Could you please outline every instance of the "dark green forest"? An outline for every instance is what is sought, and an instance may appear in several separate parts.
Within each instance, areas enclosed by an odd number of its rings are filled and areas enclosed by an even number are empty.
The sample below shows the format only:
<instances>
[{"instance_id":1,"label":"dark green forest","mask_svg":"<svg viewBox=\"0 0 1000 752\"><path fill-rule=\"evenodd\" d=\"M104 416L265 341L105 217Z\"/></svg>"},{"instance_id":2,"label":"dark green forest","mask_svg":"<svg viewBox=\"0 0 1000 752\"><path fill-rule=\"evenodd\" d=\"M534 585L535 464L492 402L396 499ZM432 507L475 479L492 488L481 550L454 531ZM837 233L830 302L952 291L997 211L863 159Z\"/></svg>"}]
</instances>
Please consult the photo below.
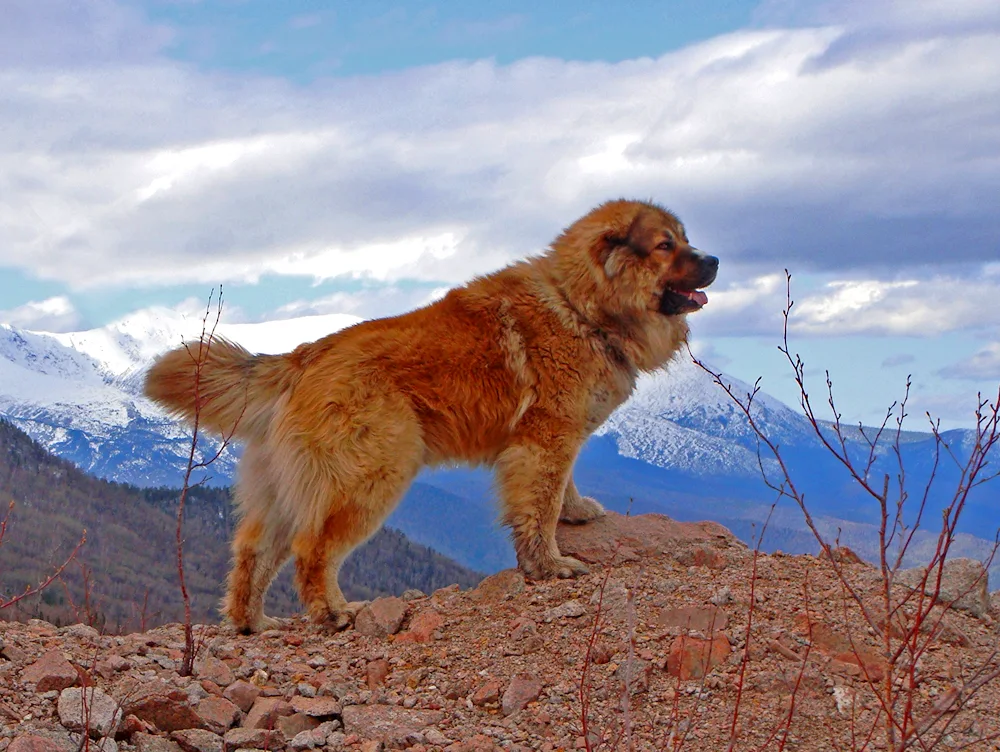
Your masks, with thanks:
<instances>
[{"instance_id":1,"label":"dark green forest","mask_svg":"<svg viewBox=\"0 0 1000 752\"><path fill-rule=\"evenodd\" d=\"M68 558L86 530L86 541L58 579L41 593L0 611L0 619L42 618L57 624L84 622L109 632L129 631L181 620L183 612L177 572L176 537L178 489L142 489L89 476L70 463L55 457L12 424L0 419L0 520L13 501L0 547L0 600L5 601L42 581ZM345 561L339 579L348 599L369 599L414 588L428 592L457 582L462 588L474 586L482 576L391 529L383 529ZM183 531L185 573L195 621L216 622L229 560L229 541L234 521L228 490L199 486L188 490ZM292 615L302 610L292 586L291 565L281 573L266 599L269 614Z\"/></svg>"}]
</instances>

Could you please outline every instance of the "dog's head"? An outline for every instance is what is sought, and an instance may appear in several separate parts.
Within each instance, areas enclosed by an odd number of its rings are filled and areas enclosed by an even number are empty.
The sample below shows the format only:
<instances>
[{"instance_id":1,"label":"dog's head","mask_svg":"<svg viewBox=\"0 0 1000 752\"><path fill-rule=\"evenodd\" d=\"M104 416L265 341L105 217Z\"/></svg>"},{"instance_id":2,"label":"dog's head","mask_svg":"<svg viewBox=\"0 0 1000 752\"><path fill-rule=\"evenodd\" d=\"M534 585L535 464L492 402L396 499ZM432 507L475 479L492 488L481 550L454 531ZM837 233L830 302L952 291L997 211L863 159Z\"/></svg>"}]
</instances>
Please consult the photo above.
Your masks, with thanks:
<instances>
[{"instance_id":1,"label":"dog's head","mask_svg":"<svg viewBox=\"0 0 1000 752\"><path fill-rule=\"evenodd\" d=\"M599 299L606 313L635 315L643 311L653 311L662 316L678 316L700 310L708 301L707 295L701 290L715 280L719 263L716 257L704 254L690 244L683 225L674 214L650 202L618 200L603 204L573 224L553 245L557 254L577 265L586 264L592 286L589 294Z\"/></svg>"}]
</instances>

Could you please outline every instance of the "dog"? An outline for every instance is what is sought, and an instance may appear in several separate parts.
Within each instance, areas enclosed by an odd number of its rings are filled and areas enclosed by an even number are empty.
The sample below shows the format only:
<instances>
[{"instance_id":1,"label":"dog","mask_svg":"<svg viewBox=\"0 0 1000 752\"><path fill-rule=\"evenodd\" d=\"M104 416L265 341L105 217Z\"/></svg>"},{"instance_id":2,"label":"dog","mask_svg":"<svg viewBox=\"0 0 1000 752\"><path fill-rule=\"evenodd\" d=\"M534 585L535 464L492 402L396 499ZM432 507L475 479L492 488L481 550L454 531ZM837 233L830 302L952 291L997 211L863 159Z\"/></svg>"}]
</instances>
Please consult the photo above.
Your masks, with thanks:
<instances>
[{"instance_id":1,"label":"dog","mask_svg":"<svg viewBox=\"0 0 1000 752\"><path fill-rule=\"evenodd\" d=\"M708 302L703 290L716 278L719 260L692 247L678 217L650 201L614 200L597 207L565 229L545 252L474 280L426 306L399 316L362 322L281 355L255 355L235 343L217 337L190 342L157 358L145 377L145 394L176 417L245 442L234 498L240 516L232 545L233 561L221 610L244 634L277 626L264 612L263 599L272 580L289 556L296 557L296 586L310 618L338 630L350 625L358 605L347 603L337 582L342 560L380 527L422 467L455 461L494 468L504 523L510 528L519 566L530 579L567 578L588 572L583 563L561 553L554 538L558 520L581 524L605 514L600 503L579 493L572 479L572 465L586 439L632 393L638 374L662 368L688 339L686 316Z\"/></svg>"}]
</instances>

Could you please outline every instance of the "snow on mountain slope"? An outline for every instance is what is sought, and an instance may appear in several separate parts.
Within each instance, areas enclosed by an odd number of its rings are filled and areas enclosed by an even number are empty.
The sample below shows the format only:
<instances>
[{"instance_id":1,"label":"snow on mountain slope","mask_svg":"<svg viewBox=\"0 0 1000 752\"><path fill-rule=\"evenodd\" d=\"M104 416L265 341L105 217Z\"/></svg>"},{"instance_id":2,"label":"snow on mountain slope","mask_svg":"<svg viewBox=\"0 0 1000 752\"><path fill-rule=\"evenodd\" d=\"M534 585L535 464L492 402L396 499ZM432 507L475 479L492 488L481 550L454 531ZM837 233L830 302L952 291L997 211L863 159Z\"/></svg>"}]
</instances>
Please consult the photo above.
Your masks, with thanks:
<instances>
[{"instance_id":1,"label":"snow on mountain slope","mask_svg":"<svg viewBox=\"0 0 1000 752\"><path fill-rule=\"evenodd\" d=\"M0 324L0 413L56 454L71 460L85 470L110 479L146 485L176 484L184 464L190 440L185 427L170 419L159 408L141 396L142 375L154 357L186 340L199 337L202 325L201 318L186 318L170 311L150 309L100 329L59 335L24 331ZM327 315L256 324L220 324L216 333L234 340L256 352L278 353L358 322L355 316ZM235 458L225 455L212 470L218 481L228 483L235 469Z\"/></svg>"},{"instance_id":2,"label":"snow on mountain slope","mask_svg":"<svg viewBox=\"0 0 1000 752\"><path fill-rule=\"evenodd\" d=\"M693 363L687 353L681 352L664 371L641 376L631 399L613 414L596 434L613 437L621 455L662 467L678 469L697 475L734 475L744 477L760 477L755 436L743 414L710 375ZM753 415L773 439L781 443L809 444L814 440L808 422L780 402L764 393L758 393L753 402ZM723 375L738 396L743 396L752 390L748 385L736 379ZM766 467L772 465L774 460L765 460Z\"/></svg>"},{"instance_id":3,"label":"snow on mountain slope","mask_svg":"<svg viewBox=\"0 0 1000 752\"><path fill-rule=\"evenodd\" d=\"M107 373L119 376L137 368L145 368L154 357L188 340L197 339L202 331L202 317L185 317L167 309L151 308L131 315L117 322L100 329L64 334L40 335L53 338L65 346L88 355L101 364ZM359 317L343 314L328 314L251 324L232 324L220 322L215 333L239 343L252 352L273 354L289 351L299 344L315 340L360 321Z\"/></svg>"}]
</instances>

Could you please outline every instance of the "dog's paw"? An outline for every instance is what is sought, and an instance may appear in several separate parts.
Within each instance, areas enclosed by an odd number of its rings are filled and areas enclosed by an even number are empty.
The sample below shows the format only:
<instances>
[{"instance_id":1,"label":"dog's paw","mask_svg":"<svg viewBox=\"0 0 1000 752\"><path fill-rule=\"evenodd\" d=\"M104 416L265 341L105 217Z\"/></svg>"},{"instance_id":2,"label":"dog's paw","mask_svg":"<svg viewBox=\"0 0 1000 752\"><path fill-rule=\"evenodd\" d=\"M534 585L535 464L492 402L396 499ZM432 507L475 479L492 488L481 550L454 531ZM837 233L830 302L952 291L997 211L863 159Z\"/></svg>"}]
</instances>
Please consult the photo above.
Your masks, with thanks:
<instances>
[{"instance_id":1,"label":"dog's paw","mask_svg":"<svg viewBox=\"0 0 1000 752\"><path fill-rule=\"evenodd\" d=\"M254 626L254 631L259 632L274 629L280 629L287 625L284 620L264 615L263 614Z\"/></svg>"},{"instance_id":2,"label":"dog's paw","mask_svg":"<svg viewBox=\"0 0 1000 752\"><path fill-rule=\"evenodd\" d=\"M606 512L603 506L593 498L588 496L583 496L575 498L572 503L564 503L561 510L560 521L572 524L582 524L604 516Z\"/></svg>"},{"instance_id":3,"label":"dog's paw","mask_svg":"<svg viewBox=\"0 0 1000 752\"><path fill-rule=\"evenodd\" d=\"M369 601L356 601L343 604L337 608L328 607L315 615L309 615L313 621L324 628L337 632L342 631L353 626L358 613L369 604Z\"/></svg>"},{"instance_id":4,"label":"dog's paw","mask_svg":"<svg viewBox=\"0 0 1000 752\"><path fill-rule=\"evenodd\" d=\"M284 626L284 622L278 619L261 614L260 616L245 623L239 623L231 622L239 634L244 635L248 635L265 631L272 629L279 629Z\"/></svg>"},{"instance_id":5,"label":"dog's paw","mask_svg":"<svg viewBox=\"0 0 1000 752\"><path fill-rule=\"evenodd\" d=\"M352 626L354 622L354 617L350 613L343 611L330 611L322 626L335 632L342 631Z\"/></svg>"},{"instance_id":6,"label":"dog's paw","mask_svg":"<svg viewBox=\"0 0 1000 752\"><path fill-rule=\"evenodd\" d=\"M589 573L589 568L582 562L570 556L560 555L537 562L522 564L521 568L529 579L536 580L555 579L568 579Z\"/></svg>"}]
</instances>

